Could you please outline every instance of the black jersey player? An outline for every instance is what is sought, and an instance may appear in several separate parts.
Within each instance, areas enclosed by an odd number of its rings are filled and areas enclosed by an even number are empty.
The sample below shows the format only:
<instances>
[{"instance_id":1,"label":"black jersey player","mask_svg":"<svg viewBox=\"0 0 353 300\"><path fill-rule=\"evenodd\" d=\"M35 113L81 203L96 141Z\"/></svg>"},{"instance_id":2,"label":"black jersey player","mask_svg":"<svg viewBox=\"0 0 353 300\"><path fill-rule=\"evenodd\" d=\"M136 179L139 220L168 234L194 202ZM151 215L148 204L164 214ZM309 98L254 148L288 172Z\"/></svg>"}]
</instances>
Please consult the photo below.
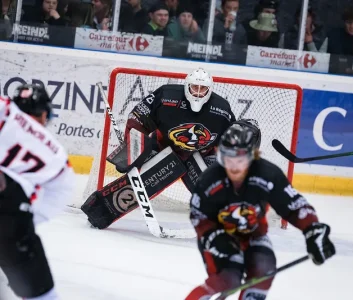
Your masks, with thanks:
<instances>
[{"instance_id":1,"label":"black jersey player","mask_svg":"<svg viewBox=\"0 0 353 300\"><path fill-rule=\"evenodd\" d=\"M319 223L316 211L301 194L295 190L279 167L261 157L258 148L258 134L253 128L249 128L246 123L239 124L235 122L221 137L217 153L217 162L204 171L196 184L191 200L191 206L190 219L195 228L198 238L198 246L204 261L209 276L205 283L195 288L185 299L189 300L206 299L210 295L239 286L245 273L247 279L264 276L267 272L276 270L276 259L270 239L267 235L268 227L266 212L269 205L283 218L303 232L308 252L315 264L322 264L327 259L335 254L335 249L329 238L330 228L327 224ZM264 300L272 282L272 278L241 292L239 300L249 299Z\"/></svg>"},{"instance_id":2,"label":"black jersey player","mask_svg":"<svg viewBox=\"0 0 353 300\"><path fill-rule=\"evenodd\" d=\"M192 189L197 178L197 171L198 167L193 156L197 153L202 157L203 163L209 165L215 161L215 147L218 143L220 136L229 125L236 120L231 108L229 102L213 91L213 79L204 69L196 69L187 76L184 85L172 84L163 85L138 103L129 114L125 132L125 139L129 145L131 131L138 131L146 135L152 135L154 139L154 149L158 153L169 146L186 167L186 172L181 178L188 189ZM126 188L129 184L127 176L122 176L113 183L94 193L87 200L82 209L88 216L89 222L94 226L100 228L106 228L114 221L138 206L131 189L128 198ZM150 194L147 186L147 192L150 197L162 190L155 189ZM159 180L162 189L169 184L163 183ZM151 182L154 178L146 178L146 182ZM153 175L160 174L157 168ZM121 195L120 191L124 191ZM124 195L126 197L118 197Z\"/></svg>"}]
</instances>

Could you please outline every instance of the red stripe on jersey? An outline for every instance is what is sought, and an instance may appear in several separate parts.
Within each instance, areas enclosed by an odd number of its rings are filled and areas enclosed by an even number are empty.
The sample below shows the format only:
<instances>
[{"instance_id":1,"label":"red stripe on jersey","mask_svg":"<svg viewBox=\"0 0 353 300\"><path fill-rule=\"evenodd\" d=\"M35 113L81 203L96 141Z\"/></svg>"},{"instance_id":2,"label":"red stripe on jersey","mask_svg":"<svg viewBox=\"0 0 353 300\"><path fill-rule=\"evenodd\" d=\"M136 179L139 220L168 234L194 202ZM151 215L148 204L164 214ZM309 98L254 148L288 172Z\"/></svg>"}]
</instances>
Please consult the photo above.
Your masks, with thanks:
<instances>
[{"instance_id":1,"label":"red stripe on jersey","mask_svg":"<svg viewBox=\"0 0 353 300\"><path fill-rule=\"evenodd\" d=\"M216 263L213 256L210 252L206 250L206 251L203 252L206 265L208 275L215 274L216 274L218 270L217 267Z\"/></svg>"},{"instance_id":2,"label":"red stripe on jersey","mask_svg":"<svg viewBox=\"0 0 353 300\"><path fill-rule=\"evenodd\" d=\"M0 131L1 131L5 123L5 121L2 121L0 124Z\"/></svg>"},{"instance_id":3,"label":"red stripe on jersey","mask_svg":"<svg viewBox=\"0 0 353 300\"><path fill-rule=\"evenodd\" d=\"M6 111L5 115L7 118L10 114L10 106L11 100L8 98L4 98L0 97L0 101L2 101L6 102ZM4 120L0 123L0 131L1 131L6 122L6 119Z\"/></svg>"},{"instance_id":4,"label":"red stripe on jersey","mask_svg":"<svg viewBox=\"0 0 353 300\"><path fill-rule=\"evenodd\" d=\"M34 191L34 194L33 192L30 198L30 202L31 204L37 200L37 195Z\"/></svg>"},{"instance_id":5,"label":"red stripe on jersey","mask_svg":"<svg viewBox=\"0 0 353 300\"><path fill-rule=\"evenodd\" d=\"M38 197L37 198L37 194L41 187L38 185L36 185L35 188L35 192L33 192L30 198L30 204L31 204L36 201Z\"/></svg>"},{"instance_id":6,"label":"red stripe on jersey","mask_svg":"<svg viewBox=\"0 0 353 300\"><path fill-rule=\"evenodd\" d=\"M177 105L177 103L170 103L164 102L163 105L165 106L169 106L176 107Z\"/></svg>"}]
</instances>

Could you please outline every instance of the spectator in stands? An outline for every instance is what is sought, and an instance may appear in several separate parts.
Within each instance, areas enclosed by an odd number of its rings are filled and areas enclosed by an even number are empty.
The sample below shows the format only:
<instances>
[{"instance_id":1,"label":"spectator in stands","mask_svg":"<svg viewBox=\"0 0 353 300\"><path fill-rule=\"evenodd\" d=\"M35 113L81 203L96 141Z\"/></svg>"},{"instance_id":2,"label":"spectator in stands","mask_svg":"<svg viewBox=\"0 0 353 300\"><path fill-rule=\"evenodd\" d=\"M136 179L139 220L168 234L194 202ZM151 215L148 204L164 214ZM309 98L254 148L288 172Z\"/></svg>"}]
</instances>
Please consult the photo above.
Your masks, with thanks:
<instances>
[{"instance_id":1,"label":"spectator in stands","mask_svg":"<svg viewBox=\"0 0 353 300\"><path fill-rule=\"evenodd\" d=\"M66 25L66 23L65 19L63 15L64 12L61 13L62 15L59 14L58 9L58 1L56 0L43 0L42 5L40 8L36 8L31 12L25 13L22 18L21 21L28 23L35 23L46 24L55 26L59 26Z\"/></svg>"},{"instance_id":2,"label":"spectator in stands","mask_svg":"<svg viewBox=\"0 0 353 300\"><path fill-rule=\"evenodd\" d=\"M178 19L171 21L167 27L168 32L168 36L172 38L177 41L192 41L201 43L206 41L202 31L199 27L197 23L193 18L193 11L190 5L179 6L176 16Z\"/></svg>"},{"instance_id":3,"label":"spectator in stands","mask_svg":"<svg viewBox=\"0 0 353 300\"><path fill-rule=\"evenodd\" d=\"M193 12L193 18L202 29L205 22L208 17L209 13L209 0L179 0L180 4L181 5L182 5L187 1L189 1L191 6L192 6ZM220 1L222 0L218 0Z\"/></svg>"},{"instance_id":4,"label":"spectator in stands","mask_svg":"<svg viewBox=\"0 0 353 300\"><path fill-rule=\"evenodd\" d=\"M165 3L168 8L169 14L169 21L174 20L176 19L177 11L179 4L179 0L164 0Z\"/></svg>"},{"instance_id":5,"label":"spectator in stands","mask_svg":"<svg viewBox=\"0 0 353 300\"><path fill-rule=\"evenodd\" d=\"M16 14L16 9L17 1L15 0L0 0L0 6L1 10L0 15L0 21L2 18L2 20L6 19L11 21L11 23L14 23Z\"/></svg>"},{"instance_id":6,"label":"spectator in stands","mask_svg":"<svg viewBox=\"0 0 353 300\"><path fill-rule=\"evenodd\" d=\"M312 9L313 8L309 8L307 14L306 27L304 41L304 51L320 52L325 53L327 52L328 42L324 28L316 22L316 16ZM296 22L294 26L284 35L284 46L280 45L280 48L291 49L298 50L298 46L300 31L300 22L301 8L299 8L296 13Z\"/></svg>"},{"instance_id":7,"label":"spectator in stands","mask_svg":"<svg viewBox=\"0 0 353 300\"><path fill-rule=\"evenodd\" d=\"M258 19L260 13L268 13L276 15L276 19L278 22L277 18L279 3L278 5L278 0L260 0L258 4L255 6L254 10L254 14L253 18L249 19L246 20L242 23L245 29L247 37L247 40L253 41L258 39L257 37L258 33L255 29L250 26L250 22L254 20ZM277 32L272 32L271 37L272 40L276 40L277 46L278 44L280 39L280 35L279 30L277 25Z\"/></svg>"},{"instance_id":8,"label":"spectator in stands","mask_svg":"<svg viewBox=\"0 0 353 300\"><path fill-rule=\"evenodd\" d=\"M276 15L276 14L278 10L278 0L260 0L258 4L255 6L254 11L254 15L257 16L261 13L271 13Z\"/></svg>"},{"instance_id":9,"label":"spectator in stands","mask_svg":"<svg viewBox=\"0 0 353 300\"><path fill-rule=\"evenodd\" d=\"M124 32L137 33L141 33L144 27L149 20L148 14L146 10L141 6L141 0L128 0L126 5L122 6L121 9L119 23L119 31Z\"/></svg>"},{"instance_id":10,"label":"spectator in stands","mask_svg":"<svg viewBox=\"0 0 353 300\"><path fill-rule=\"evenodd\" d=\"M169 22L176 19L177 8L178 8L180 2L188 2L189 0L144 0L143 1L142 5L145 9L146 7L148 11L155 5L161 2L165 4L167 6L169 13ZM189 1L197 1L195 0L191 0Z\"/></svg>"},{"instance_id":11,"label":"spectator in stands","mask_svg":"<svg viewBox=\"0 0 353 300\"><path fill-rule=\"evenodd\" d=\"M216 0L216 15L219 14L223 13L222 6L222 0Z\"/></svg>"},{"instance_id":12,"label":"spectator in stands","mask_svg":"<svg viewBox=\"0 0 353 300\"><path fill-rule=\"evenodd\" d=\"M144 7L148 12L152 6L161 1L159 0L142 0L142 7ZM126 2L127 2L127 0L123 0Z\"/></svg>"},{"instance_id":13,"label":"spectator in stands","mask_svg":"<svg viewBox=\"0 0 353 300\"><path fill-rule=\"evenodd\" d=\"M90 1L86 1L77 0L69 2L67 14L68 20L68 25L72 27L91 28L93 27L93 16L92 5Z\"/></svg>"},{"instance_id":14,"label":"spectator in stands","mask_svg":"<svg viewBox=\"0 0 353 300\"><path fill-rule=\"evenodd\" d=\"M93 28L100 30L110 30L112 25L111 17L112 13L111 11L112 9L112 0L92 0L93 10Z\"/></svg>"},{"instance_id":15,"label":"spectator in stands","mask_svg":"<svg viewBox=\"0 0 353 300\"><path fill-rule=\"evenodd\" d=\"M328 52L332 54L353 55L353 6L348 6L344 11L342 16L344 23L344 28L337 28L331 31L328 38Z\"/></svg>"},{"instance_id":16,"label":"spectator in stands","mask_svg":"<svg viewBox=\"0 0 353 300\"><path fill-rule=\"evenodd\" d=\"M142 0L142 7L144 7L148 12L151 7L159 2L163 1L167 6L169 11L169 22L177 18L176 17L177 8L179 5L183 6L186 4L190 4L193 10L193 18L201 28L208 15L209 9L209 0ZM220 1L222 0L218 0L216 1Z\"/></svg>"},{"instance_id":17,"label":"spectator in stands","mask_svg":"<svg viewBox=\"0 0 353 300\"><path fill-rule=\"evenodd\" d=\"M237 20L237 15L239 8L239 0L222 0L222 13L219 13L215 16L212 43L217 44L228 44L247 45L246 33L244 27ZM207 35L208 25L209 21L208 20L204 23L203 30L206 37Z\"/></svg>"},{"instance_id":18,"label":"spectator in stands","mask_svg":"<svg viewBox=\"0 0 353 300\"><path fill-rule=\"evenodd\" d=\"M16 10L16 1L14 0L0 0L0 5L2 10L0 16L0 40L7 40L11 38L12 32L12 26L15 20Z\"/></svg>"},{"instance_id":19,"label":"spectator in stands","mask_svg":"<svg viewBox=\"0 0 353 300\"><path fill-rule=\"evenodd\" d=\"M260 13L257 20L250 21L250 26L256 31L256 35L251 35L251 39L247 41L249 45L267 47L278 48L278 41L277 37L274 33L278 33L277 23L275 15L271 13Z\"/></svg>"},{"instance_id":20,"label":"spectator in stands","mask_svg":"<svg viewBox=\"0 0 353 300\"><path fill-rule=\"evenodd\" d=\"M150 20L146 25L142 31L142 33L153 35L158 35L167 36L167 26L169 19L169 14L168 7L163 3L157 3L157 4L151 7L149 13Z\"/></svg>"}]
</instances>

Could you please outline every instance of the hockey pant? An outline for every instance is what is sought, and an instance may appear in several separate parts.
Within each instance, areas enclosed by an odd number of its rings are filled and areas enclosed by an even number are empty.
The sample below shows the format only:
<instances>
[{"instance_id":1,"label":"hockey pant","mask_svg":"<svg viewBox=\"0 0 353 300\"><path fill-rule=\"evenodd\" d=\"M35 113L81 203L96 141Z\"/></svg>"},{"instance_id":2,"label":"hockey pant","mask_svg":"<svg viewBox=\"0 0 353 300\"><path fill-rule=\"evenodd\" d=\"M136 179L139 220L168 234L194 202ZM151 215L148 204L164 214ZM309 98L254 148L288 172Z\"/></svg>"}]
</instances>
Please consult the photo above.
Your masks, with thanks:
<instances>
[{"instance_id":1,"label":"hockey pant","mask_svg":"<svg viewBox=\"0 0 353 300\"><path fill-rule=\"evenodd\" d=\"M0 266L7 277L10 286L16 295L23 298L35 298L50 292L54 286L53 280L40 238L36 235L33 220L33 216L30 210L30 201L27 197L19 184L6 175L0 172L0 176L4 184L0 184Z\"/></svg>"},{"instance_id":2,"label":"hockey pant","mask_svg":"<svg viewBox=\"0 0 353 300\"><path fill-rule=\"evenodd\" d=\"M186 298L186 300L196 300L207 299L206 297L226 290L236 288L242 284L242 280L245 276L246 280L256 277L260 277L276 269L276 258L272 248L272 245L267 235L257 238L252 238L247 244L242 246L243 264L227 258L221 258L213 256L210 252L205 252L199 242L199 249L202 255L209 276L203 284L195 288ZM272 283L273 277L267 280L254 286L242 291L238 300L264 300Z\"/></svg>"},{"instance_id":3,"label":"hockey pant","mask_svg":"<svg viewBox=\"0 0 353 300\"><path fill-rule=\"evenodd\" d=\"M100 190L93 193L80 208L88 217L88 221L95 227L101 229L107 228L114 222L133 210L139 206L127 175L124 175L104 187ZM143 180L148 196L152 199L162 192L163 190L174 182L181 178L188 190L191 192L198 178L204 169L207 167L205 163L211 164L215 159L214 155L208 157L203 160L198 153L192 156L187 160L182 162L173 152L166 157L140 176ZM147 162L147 163L159 155L157 155Z\"/></svg>"}]
</instances>

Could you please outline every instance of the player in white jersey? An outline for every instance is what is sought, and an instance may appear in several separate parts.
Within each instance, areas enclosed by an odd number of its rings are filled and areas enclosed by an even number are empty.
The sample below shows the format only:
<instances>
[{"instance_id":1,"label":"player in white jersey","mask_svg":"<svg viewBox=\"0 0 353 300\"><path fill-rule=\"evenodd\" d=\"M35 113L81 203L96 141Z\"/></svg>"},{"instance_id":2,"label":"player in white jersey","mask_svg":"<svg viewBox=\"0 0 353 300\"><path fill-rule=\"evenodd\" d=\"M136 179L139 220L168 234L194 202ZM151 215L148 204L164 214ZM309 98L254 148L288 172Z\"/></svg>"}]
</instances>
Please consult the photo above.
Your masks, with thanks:
<instances>
[{"instance_id":1,"label":"player in white jersey","mask_svg":"<svg viewBox=\"0 0 353 300\"><path fill-rule=\"evenodd\" d=\"M49 267L40 238L35 234L35 225L48 220L61 211L72 195L75 178L73 171L69 164L67 154L61 145L45 127L51 116L51 101L43 86L37 85L22 85L16 89L13 99L0 98L0 266L8 278L9 284L15 294L27 300L31 299L50 300L58 299Z\"/></svg>"}]
</instances>

